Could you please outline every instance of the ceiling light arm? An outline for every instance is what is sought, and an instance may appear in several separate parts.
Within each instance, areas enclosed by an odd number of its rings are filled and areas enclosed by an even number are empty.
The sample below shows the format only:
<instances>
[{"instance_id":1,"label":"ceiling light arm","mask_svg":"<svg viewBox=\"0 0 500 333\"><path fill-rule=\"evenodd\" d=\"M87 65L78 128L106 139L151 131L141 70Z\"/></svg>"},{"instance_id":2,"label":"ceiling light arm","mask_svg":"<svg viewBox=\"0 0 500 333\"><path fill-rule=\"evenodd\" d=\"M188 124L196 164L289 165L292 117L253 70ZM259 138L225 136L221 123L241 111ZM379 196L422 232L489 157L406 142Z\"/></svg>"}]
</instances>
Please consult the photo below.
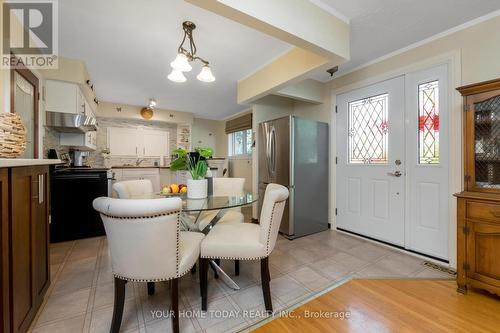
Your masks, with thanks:
<instances>
[{"instance_id":1,"label":"ceiling light arm","mask_svg":"<svg viewBox=\"0 0 500 333\"><path fill-rule=\"evenodd\" d=\"M205 66L208 66L209 64L209 62L200 57L196 56L194 57L192 57L193 62L194 60L198 60L202 62Z\"/></svg>"}]
</instances>

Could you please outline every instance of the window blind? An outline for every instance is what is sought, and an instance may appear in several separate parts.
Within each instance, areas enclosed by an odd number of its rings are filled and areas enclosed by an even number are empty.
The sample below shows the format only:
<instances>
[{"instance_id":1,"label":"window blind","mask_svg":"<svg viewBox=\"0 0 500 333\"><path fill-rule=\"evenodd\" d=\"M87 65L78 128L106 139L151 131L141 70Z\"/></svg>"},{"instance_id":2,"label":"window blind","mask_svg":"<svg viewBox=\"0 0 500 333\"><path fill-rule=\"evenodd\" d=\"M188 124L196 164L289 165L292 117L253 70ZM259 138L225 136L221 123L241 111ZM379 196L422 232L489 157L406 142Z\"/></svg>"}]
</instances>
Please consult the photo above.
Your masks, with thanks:
<instances>
[{"instance_id":1,"label":"window blind","mask_svg":"<svg viewBox=\"0 0 500 333\"><path fill-rule=\"evenodd\" d=\"M252 127L252 113L249 113L244 115L237 118L226 121L225 130L226 134L228 134L236 132L245 130L253 128Z\"/></svg>"}]
</instances>

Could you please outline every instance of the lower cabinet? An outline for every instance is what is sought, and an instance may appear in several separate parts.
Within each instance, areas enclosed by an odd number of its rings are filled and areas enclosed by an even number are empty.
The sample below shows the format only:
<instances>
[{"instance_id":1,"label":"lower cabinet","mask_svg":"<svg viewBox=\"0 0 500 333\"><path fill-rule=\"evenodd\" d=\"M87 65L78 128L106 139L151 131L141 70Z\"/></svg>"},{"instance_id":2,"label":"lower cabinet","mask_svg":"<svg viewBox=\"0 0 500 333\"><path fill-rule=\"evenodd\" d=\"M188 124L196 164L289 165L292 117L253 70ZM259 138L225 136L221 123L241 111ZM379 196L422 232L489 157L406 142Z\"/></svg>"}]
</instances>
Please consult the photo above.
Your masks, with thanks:
<instances>
[{"instance_id":1,"label":"lower cabinet","mask_svg":"<svg viewBox=\"0 0 500 333\"><path fill-rule=\"evenodd\" d=\"M8 169L0 169L0 211L1 217L0 236L0 281L1 285L0 294L0 332L10 332L10 318L9 291L9 232L8 214L9 213L8 186Z\"/></svg>"},{"instance_id":2,"label":"lower cabinet","mask_svg":"<svg viewBox=\"0 0 500 333\"><path fill-rule=\"evenodd\" d=\"M1 169L2 189L2 194L6 193L11 202L5 206L9 213L6 218L4 214L4 199L2 195L2 232L7 224L7 234L2 233L2 240L7 239L8 245L2 244L2 260L7 259L7 262L2 261L2 277L6 274L8 281L6 290L2 280L2 299L8 308L2 311L3 315L8 314L4 319L4 328L7 327L6 332L26 332L43 300L44 295L50 283L49 261L48 196L48 184L49 170L47 166L31 166L29 167L18 167L8 169L8 179L6 177L7 169ZM3 188L6 179L8 184L7 189ZM7 254L5 257L4 248ZM6 269L8 273L4 274Z\"/></svg>"},{"instance_id":3,"label":"lower cabinet","mask_svg":"<svg viewBox=\"0 0 500 333\"><path fill-rule=\"evenodd\" d=\"M459 291L465 292L470 288L478 288L487 290L500 296L500 196L493 194L480 194L469 192L463 192L456 195L458 198L457 263L457 281Z\"/></svg>"},{"instance_id":4,"label":"lower cabinet","mask_svg":"<svg viewBox=\"0 0 500 333\"><path fill-rule=\"evenodd\" d=\"M160 192L160 175L159 168L125 168L123 169L117 168L114 169L115 175L115 180L118 181L135 180L148 179L152 182L153 186L153 192Z\"/></svg>"}]
</instances>

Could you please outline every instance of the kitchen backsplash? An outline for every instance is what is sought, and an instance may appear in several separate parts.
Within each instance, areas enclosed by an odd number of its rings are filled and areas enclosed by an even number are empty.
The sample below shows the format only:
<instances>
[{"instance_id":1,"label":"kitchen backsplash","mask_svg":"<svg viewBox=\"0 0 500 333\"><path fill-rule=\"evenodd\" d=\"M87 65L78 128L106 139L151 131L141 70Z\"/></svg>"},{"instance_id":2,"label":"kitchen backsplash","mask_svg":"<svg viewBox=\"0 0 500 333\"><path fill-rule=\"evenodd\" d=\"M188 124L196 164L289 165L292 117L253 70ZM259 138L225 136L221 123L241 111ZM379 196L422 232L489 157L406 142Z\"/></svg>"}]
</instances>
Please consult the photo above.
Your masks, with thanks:
<instances>
[{"instance_id":1,"label":"kitchen backsplash","mask_svg":"<svg viewBox=\"0 0 500 333\"><path fill-rule=\"evenodd\" d=\"M68 153L70 149L66 146L61 146L60 143L60 133L48 127L45 127L45 134L43 138L43 156L44 158L48 158L48 150L51 149L56 149L57 152L59 156L63 153Z\"/></svg>"},{"instance_id":2,"label":"kitchen backsplash","mask_svg":"<svg viewBox=\"0 0 500 333\"><path fill-rule=\"evenodd\" d=\"M98 124L97 139L97 149L89 154L87 158L87 164L93 167L104 167L119 166L127 164L135 165L137 158L103 158L102 153L107 147L107 131L108 127L136 128L138 129L143 128L165 131L169 131L170 151L176 150L177 129L177 125L163 122L146 121L127 119L105 118L97 117ZM47 157L47 151L51 148L56 149L58 153L69 152L68 148L59 144L59 133L46 127L44 139L44 153ZM152 166L159 160L156 158L144 158L140 165L143 166ZM168 164L170 160L170 156L165 156L165 163Z\"/></svg>"}]
</instances>

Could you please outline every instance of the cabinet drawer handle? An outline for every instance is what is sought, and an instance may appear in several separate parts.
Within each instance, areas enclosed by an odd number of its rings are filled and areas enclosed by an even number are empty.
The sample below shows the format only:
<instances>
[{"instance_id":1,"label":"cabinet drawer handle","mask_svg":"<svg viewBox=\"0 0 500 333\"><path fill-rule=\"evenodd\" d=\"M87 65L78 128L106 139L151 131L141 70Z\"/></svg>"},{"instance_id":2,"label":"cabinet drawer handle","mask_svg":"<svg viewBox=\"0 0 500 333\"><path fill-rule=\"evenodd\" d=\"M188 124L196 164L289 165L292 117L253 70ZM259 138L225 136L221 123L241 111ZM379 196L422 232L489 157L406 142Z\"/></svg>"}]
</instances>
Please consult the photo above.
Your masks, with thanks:
<instances>
[{"instance_id":1,"label":"cabinet drawer handle","mask_svg":"<svg viewBox=\"0 0 500 333\"><path fill-rule=\"evenodd\" d=\"M491 211L491 212L493 215L494 216L500 218L500 211Z\"/></svg>"}]
</instances>

